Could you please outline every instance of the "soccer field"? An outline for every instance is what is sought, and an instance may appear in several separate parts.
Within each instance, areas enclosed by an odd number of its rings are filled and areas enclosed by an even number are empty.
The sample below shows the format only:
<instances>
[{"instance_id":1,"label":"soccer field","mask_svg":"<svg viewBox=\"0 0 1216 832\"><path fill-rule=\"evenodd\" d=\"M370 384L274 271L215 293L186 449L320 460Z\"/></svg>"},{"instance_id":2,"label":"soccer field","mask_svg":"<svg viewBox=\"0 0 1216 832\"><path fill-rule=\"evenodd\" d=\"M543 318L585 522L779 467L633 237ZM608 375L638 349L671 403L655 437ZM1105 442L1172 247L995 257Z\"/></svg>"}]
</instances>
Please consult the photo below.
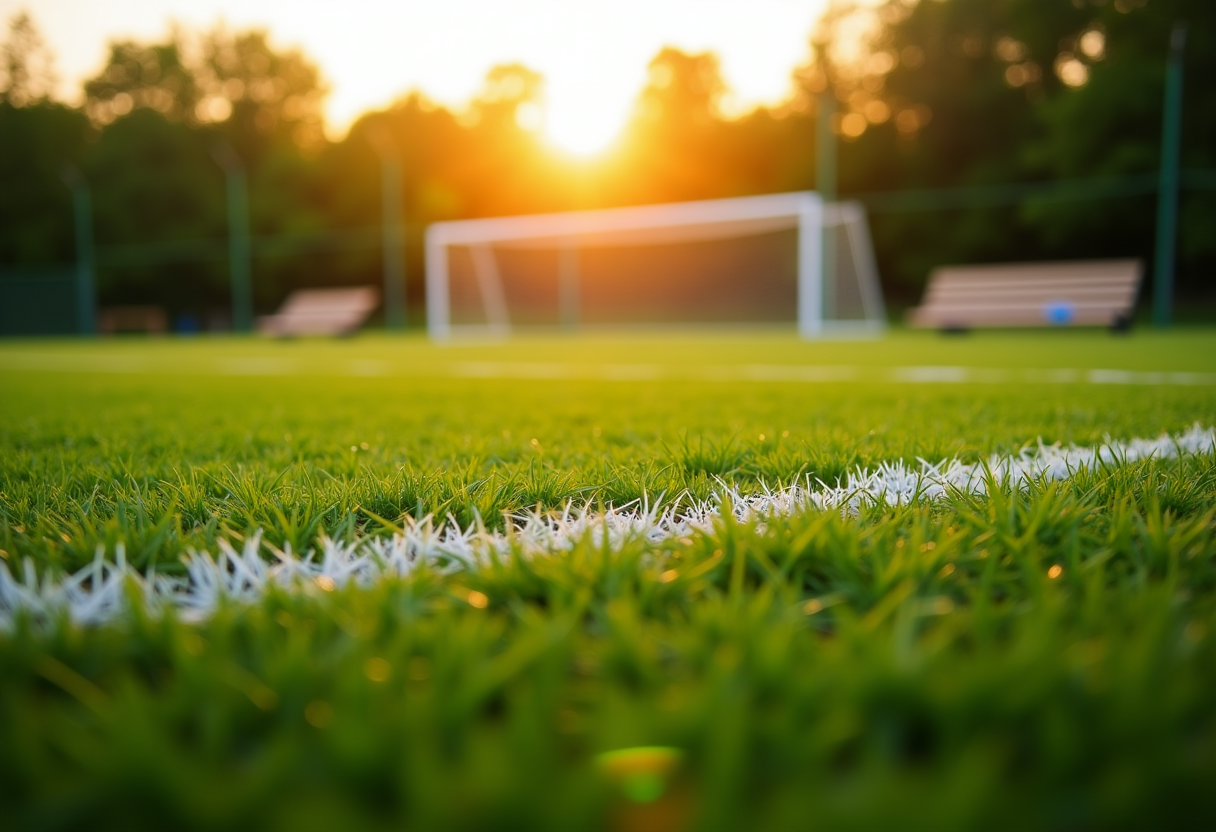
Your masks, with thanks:
<instances>
[{"instance_id":1,"label":"soccer field","mask_svg":"<svg viewBox=\"0 0 1216 832\"><path fill-rule=\"evenodd\" d=\"M5 829L125 828L408 829L1108 829L1194 825L1209 814L1216 745L1216 331L1186 330L1115 337L1102 332L981 333L961 338L899 332L875 341L808 343L777 333L540 337L438 346L413 337L281 342L233 339L11 342L0 346L0 817ZM642 745L675 749L634 758L602 755Z\"/></svg>"}]
</instances>

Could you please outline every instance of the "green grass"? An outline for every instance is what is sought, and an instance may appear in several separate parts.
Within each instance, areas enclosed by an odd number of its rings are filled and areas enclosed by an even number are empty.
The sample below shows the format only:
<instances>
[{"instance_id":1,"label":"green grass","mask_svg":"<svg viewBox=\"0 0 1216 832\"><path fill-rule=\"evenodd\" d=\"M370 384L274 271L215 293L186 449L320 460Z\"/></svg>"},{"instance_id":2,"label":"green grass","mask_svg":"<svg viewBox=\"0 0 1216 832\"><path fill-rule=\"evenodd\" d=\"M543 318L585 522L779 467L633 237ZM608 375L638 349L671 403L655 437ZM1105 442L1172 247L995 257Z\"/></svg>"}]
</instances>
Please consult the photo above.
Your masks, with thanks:
<instances>
[{"instance_id":1,"label":"green grass","mask_svg":"<svg viewBox=\"0 0 1216 832\"><path fill-rule=\"evenodd\" d=\"M1209 455L1108 467L1024 491L864 510L858 518L814 513L749 525L723 521L710 535L610 550L589 537L564 555L507 559L470 573L428 571L370 589L278 594L193 626L136 611L120 624L92 629L22 620L0 642L0 813L4 828L619 829L647 820L690 829L1010 828L1103 829L1190 825L1208 813L1207 791L1216 771L1216 457ZM778 335L547 339L436 348L416 339L273 343L235 340L10 343L0 347L0 546L11 569L27 558L42 572L75 569L122 541L133 563L172 571L181 552L264 530L267 545L305 550L323 533L341 539L388 534L404 514L502 526L509 510L708 497L722 481L745 493L810 475L830 481L859 465L1012 452L1035 438L1085 445L1216 423L1216 384L1083 384L1088 369L1200 374L1216 373L1216 333L1186 331L1119 338L1084 332L982 334L959 340L903 332L877 342L806 344ZM595 766L596 754L639 744L683 748L683 766L658 804L631 805ZM892 381L892 367L947 366L1009 371L992 382L917 384ZM755 365L852 369L847 381L740 380ZM1077 384L1043 380L1059 367L1079 370Z\"/></svg>"}]
</instances>

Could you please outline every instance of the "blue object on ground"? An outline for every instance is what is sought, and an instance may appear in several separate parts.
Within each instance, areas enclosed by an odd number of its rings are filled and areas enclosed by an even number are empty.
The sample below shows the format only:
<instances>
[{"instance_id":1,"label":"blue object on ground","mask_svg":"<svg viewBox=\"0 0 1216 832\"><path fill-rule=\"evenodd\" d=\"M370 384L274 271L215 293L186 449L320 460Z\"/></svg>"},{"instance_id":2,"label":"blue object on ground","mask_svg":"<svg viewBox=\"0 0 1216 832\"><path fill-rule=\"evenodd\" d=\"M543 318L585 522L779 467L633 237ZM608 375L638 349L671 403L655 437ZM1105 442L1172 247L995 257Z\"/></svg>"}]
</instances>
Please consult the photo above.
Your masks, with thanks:
<instances>
[{"instance_id":1,"label":"blue object on ground","mask_svg":"<svg viewBox=\"0 0 1216 832\"><path fill-rule=\"evenodd\" d=\"M1052 301L1044 305L1044 315L1048 323L1059 326L1068 325L1073 321L1075 313L1075 307L1073 303L1066 301Z\"/></svg>"},{"instance_id":2,"label":"blue object on ground","mask_svg":"<svg viewBox=\"0 0 1216 832\"><path fill-rule=\"evenodd\" d=\"M194 335L199 333L201 328L199 320L195 315L187 313L183 313L176 316L174 320L174 332L180 335Z\"/></svg>"}]
</instances>

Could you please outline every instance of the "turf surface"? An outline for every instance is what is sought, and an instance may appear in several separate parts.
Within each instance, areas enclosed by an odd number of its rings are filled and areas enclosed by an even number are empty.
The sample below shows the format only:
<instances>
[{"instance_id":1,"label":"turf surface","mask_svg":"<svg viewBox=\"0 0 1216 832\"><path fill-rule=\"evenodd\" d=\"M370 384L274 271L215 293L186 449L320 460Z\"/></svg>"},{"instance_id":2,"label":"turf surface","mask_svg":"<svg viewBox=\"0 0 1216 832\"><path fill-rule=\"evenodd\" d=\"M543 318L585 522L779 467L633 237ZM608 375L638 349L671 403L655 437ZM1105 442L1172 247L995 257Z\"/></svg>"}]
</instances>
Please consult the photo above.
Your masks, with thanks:
<instances>
[{"instance_id":1,"label":"turf surface","mask_svg":"<svg viewBox=\"0 0 1216 832\"><path fill-rule=\"evenodd\" d=\"M194 626L136 612L120 625L93 629L20 620L0 640L0 815L6 827L515 828L975 828L1139 828L1198 818L1216 773L1216 457L1205 455L1098 469L1062 483L928 504L786 518L759 526L725 522L711 534L654 545L639 540L611 550L589 538L569 553L451 574L427 571L368 590L284 592ZM543 339L438 348L416 339L273 343L236 340L9 343L0 348L0 548L13 571L27 558L40 573L75 569L122 541L135 564L171 572L183 551L263 532L267 548L390 533L403 514L503 526L504 511L707 497L724 482L744 493L810 476L830 481L859 465L1008 453L1035 439L1086 445L1216 423L1216 335L1203 330L1113 338L1103 333L982 334L960 340L901 333L876 342L805 344L777 335ZM595 754L638 744L682 748L682 762L658 799L633 803L595 764Z\"/></svg>"}]
</instances>

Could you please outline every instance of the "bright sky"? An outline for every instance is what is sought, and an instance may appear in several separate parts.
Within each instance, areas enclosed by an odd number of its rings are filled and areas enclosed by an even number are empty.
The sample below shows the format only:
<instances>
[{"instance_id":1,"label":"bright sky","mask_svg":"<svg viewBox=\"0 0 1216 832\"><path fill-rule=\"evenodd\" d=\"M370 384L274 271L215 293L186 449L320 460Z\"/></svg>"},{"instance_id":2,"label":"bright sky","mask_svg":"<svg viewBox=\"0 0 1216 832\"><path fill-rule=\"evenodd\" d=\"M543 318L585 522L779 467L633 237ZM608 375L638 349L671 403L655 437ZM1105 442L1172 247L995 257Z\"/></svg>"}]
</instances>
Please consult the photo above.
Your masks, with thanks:
<instances>
[{"instance_id":1,"label":"bright sky","mask_svg":"<svg viewBox=\"0 0 1216 832\"><path fill-rule=\"evenodd\" d=\"M299 46L318 63L331 88L327 109L331 133L340 136L358 113L385 106L409 89L418 89L437 101L460 108L479 88L487 70L495 64L519 61L546 77L545 133L558 146L574 152L592 152L607 145L627 119L636 95L646 79L646 65L664 44L690 51L712 50L719 55L735 111L781 100L789 90L791 69L808 58L808 38L825 0L0 0L3 24L23 8L29 11L54 53L64 99L78 101L82 80L97 73L105 60L107 42L118 37L151 42L164 36L171 20L191 29L209 28L221 19L234 29L265 27L277 47Z\"/></svg>"}]
</instances>

